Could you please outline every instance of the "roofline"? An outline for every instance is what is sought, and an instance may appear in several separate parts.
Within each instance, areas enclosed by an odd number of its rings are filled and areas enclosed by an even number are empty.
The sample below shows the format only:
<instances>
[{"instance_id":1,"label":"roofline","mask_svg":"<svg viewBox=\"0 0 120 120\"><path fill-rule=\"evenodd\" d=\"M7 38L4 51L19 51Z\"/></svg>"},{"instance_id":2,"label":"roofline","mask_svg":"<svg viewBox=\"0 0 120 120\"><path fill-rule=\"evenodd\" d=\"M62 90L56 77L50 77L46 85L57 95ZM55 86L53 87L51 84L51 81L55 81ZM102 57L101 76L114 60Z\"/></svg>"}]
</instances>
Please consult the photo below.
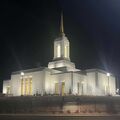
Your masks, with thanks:
<instances>
[{"instance_id":1,"label":"roofline","mask_svg":"<svg viewBox=\"0 0 120 120\"><path fill-rule=\"evenodd\" d=\"M85 71L65 71L65 72L53 73L51 74L54 75L58 74L71 73L75 73L83 75L86 75Z\"/></svg>"},{"instance_id":2,"label":"roofline","mask_svg":"<svg viewBox=\"0 0 120 120\"><path fill-rule=\"evenodd\" d=\"M21 70L13 72L12 73L11 75L20 74L22 72L27 73L32 72L41 71L47 68L45 67L39 67L37 68L30 69L22 70Z\"/></svg>"},{"instance_id":3,"label":"roofline","mask_svg":"<svg viewBox=\"0 0 120 120\"><path fill-rule=\"evenodd\" d=\"M96 71L102 73L107 74L108 72L104 70L95 68L96 69L87 69L84 71L88 72L92 72ZM114 74L110 73L110 75L115 76Z\"/></svg>"}]
</instances>

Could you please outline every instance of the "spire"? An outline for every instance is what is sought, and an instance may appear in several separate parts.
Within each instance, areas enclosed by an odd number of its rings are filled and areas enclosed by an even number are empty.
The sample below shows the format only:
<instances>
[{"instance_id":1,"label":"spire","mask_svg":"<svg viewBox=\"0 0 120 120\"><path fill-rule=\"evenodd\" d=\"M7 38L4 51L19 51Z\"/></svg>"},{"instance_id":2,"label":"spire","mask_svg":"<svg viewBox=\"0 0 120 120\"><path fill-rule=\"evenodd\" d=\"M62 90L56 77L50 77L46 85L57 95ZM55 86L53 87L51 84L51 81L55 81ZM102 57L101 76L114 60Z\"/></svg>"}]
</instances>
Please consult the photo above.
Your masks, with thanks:
<instances>
[{"instance_id":1,"label":"spire","mask_svg":"<svg viewBox=\"0 0 120 120\"><path fill-rule=\"evenodd\" d=\"M64 31L63 18L63 12L61 12L61 16L60 27L60 35L64 35Z\"/></svg>"}]
</instances>

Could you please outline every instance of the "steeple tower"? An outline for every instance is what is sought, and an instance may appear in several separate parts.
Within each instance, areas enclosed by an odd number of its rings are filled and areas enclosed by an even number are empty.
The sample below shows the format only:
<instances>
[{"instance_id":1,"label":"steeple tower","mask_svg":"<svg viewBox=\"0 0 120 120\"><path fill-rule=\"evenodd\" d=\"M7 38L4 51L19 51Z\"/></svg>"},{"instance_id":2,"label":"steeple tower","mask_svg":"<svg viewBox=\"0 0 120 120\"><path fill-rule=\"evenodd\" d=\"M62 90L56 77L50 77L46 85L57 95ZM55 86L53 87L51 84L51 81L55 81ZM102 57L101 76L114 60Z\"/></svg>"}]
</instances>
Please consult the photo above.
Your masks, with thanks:
<instances>
[{"instance_id":1,"label":"steeple tower","mask_svg":"<svg viewBox=\"0 0 120 120\"><path fill-rule=\"evenodd\" d=\"M57 60L70 60L69 55L69 41L65 35L64 31L63 18L63 12L61 12L60 25L60 35L56 40L55 38L54 45L54 58L52 59Z\"/></svg>"},{"instance_id":2,"label":"steeple tower","mask_svg":"<svg viewBox=\"0 0 120 120\"><path fill-rule=\"evenodd\" d=\"M60 33L59 37L57 37L54 41L54 55L53 60L54 61L50 62L49 61L48 68L57 68L64 67L68 70L75 69L75 67L74 63L70 62L70 54L69 50L70 52L70 46L69 48L70 44L68 39L65 35L64 30L63 15L63 12L61 12L60 25Z\"/></svg>"}]
</instances>

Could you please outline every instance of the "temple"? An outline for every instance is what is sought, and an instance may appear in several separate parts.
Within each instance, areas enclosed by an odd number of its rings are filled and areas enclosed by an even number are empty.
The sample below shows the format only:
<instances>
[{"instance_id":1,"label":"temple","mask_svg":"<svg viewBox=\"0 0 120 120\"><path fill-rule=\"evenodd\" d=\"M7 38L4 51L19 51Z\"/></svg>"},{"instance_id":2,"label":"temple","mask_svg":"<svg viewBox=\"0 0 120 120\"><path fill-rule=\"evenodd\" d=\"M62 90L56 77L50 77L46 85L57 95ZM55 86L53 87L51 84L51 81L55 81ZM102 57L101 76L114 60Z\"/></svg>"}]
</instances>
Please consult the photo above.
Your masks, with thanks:
<instances>
[{"instance_id":1,"label":"temple","mask_svg":"<svg viewBox=\"0 0 120 120\"><path fill-rule=\"evenodd\" d=\"M42 95L46 94L61 95L61 96L73 94L76 95L88 95L99 96L112 95L112 96L116 95L116 81L115 76L111 73L109 73L106 71L98 69L92 69L82 70L76 69L75 65L72 61L71 63L70 54L70 43L64 32L63 18L63 14L61 14L60 29L60 33L58 37L54 40L54 54L53 59L52 61L48 63L48 67L42 67L24 70L20 71L12 72L10 80L4 80L3 83L3 93L7 95L18 96Z\"/></svg>"}]
</instances>

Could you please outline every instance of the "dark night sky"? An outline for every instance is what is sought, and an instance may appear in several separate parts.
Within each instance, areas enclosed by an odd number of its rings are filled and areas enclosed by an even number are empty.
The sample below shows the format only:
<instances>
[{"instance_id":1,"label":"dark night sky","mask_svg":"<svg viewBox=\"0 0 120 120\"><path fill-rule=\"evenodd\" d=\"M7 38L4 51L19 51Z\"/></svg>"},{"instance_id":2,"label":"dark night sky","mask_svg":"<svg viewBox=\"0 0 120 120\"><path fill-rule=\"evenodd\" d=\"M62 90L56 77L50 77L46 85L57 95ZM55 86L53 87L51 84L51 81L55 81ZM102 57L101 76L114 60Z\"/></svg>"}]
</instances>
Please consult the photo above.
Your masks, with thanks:
<instances>
[{"instance_id":1,"label":"dark night sky","mask_svg":"<svg viewBox=\"0 0 120 120\"><path fill-rule=\"evenodd\" d=\"M120 0L37 0L39 1L31 0L28 1L24 0L17 1L7 0L9 1L4 0L3 2L0 2L1 13L0 16L0 56L1 54L0 61L0 83L2 87L2 79L10 79L10 75L13 71L31 68L38 66L39 64L42 66L47 66L48 62L52 60L53 56L53 42L55 38L59 35L59 23L61 10L63 10L64 16L64 21L65 33L69 40L71 45L70 47L71 51L71 61L75 62L77 68L81 69L96 68L100 68L106 70L115 74L119 79L120 69L120 9Z\"/></svg>"}]
</instances>

